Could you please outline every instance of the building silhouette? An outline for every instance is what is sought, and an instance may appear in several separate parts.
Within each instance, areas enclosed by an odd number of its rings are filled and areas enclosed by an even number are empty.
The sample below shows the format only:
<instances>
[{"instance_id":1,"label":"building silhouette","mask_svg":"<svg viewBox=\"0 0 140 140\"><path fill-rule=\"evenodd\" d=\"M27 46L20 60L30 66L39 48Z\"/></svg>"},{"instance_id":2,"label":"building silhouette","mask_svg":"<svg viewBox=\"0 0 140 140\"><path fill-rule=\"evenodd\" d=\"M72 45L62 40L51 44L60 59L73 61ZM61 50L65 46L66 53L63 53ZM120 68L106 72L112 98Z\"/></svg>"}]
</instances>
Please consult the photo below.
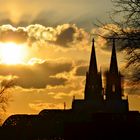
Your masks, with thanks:
<instances>
[{"instance_id":1,"label":"building silhouette","mask_svg":"<svg viewBox=\"0 0 140 140\"><path fill-rule=\"evenodd\" d=\"M129 111L128 100L127 98L123 98L123 77L118 69L117 59L115 47L115 40L113 39L112 51L110 65L109 70L105 72L105 86L103 89L102 71L98 72L96 58L95 48L94 43L94 39L93 41L90 62L88 71L86 74L86 79L84 95L84 99L77 99L73 98L72 103L72 109L66 109L66 104L64 101L64 109L46 109L42 110L39 114L35 115L26 115L28 114L23 115L19 114L10 116L3 124L0 130L0 134L3 139L18 139L23 140L21 139L27 140L27 139L31 140L38 139L50 139L58 137L64 138L67 140L89 139L94 138L101 139L114 139L114 137L117 139L135 138L139 136L140 124L140 115L138 111Z\"/></svg>"},{"instance_id":2,"label":"building silhouette","mask_svg":"<svg viewBox=\"0 0 140 140\"><path fill-rule=\"evenodd\" d=\"M108 113L123 113L128 112L129 109L128 104L128 100L127 98L123 99L123 88L122 83L123 77L119 71L118 68L116 52L115 47L115 41L113 40L112 52L110 66L109 71L106 71L105 76L106 81L105 82L105 89L103 88L102 83L102 75L101 70L99 73L97 67L95 48L94 45L94 40L93 38L92 50L90 59L90 63L88 72L86 74L86 80L84 96L84 100L78 100L74 99L72 103L72 109L75 110L80 111L78 110L94 113L99 113L97 112Z\"/></svg>"}]
</instances>

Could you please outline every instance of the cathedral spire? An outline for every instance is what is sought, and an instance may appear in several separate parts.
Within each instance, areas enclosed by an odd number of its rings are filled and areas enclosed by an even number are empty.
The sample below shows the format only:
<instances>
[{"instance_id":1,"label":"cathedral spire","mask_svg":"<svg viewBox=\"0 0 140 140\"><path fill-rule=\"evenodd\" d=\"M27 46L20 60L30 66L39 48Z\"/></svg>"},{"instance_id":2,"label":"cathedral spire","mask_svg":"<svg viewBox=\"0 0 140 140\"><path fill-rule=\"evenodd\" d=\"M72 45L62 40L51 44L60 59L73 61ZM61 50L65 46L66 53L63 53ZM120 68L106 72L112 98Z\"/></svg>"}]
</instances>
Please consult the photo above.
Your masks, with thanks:
<instances>
[{"instance_id":1,"label":"cathedral spire","mask_svg":"<svg viewBox=\"0 0 140 140\"><path fill-rule=\"evenodd\" d=\"M111 58L110 69L110 73L114 73L118 74L118 67L116 54L115 43L115 39L113 39L113 43L112 52Z\"/></svg>"},{"instance_id":2,"label":"cathedral spire","mask_svg":"<svg viewBox=\"0 0 140 140\"><path fill-rule=\"evenodd\" d=\"M85 100L96 100L94 101L102 100L102 79L101 75L102 76L100 72L98 72L97 67L96 56L94 44L94 38L93 41L91 55L89 69L89 70L86 74L86 78L85 93Z\"/></svg>"},{"instance_id":3,"label":"cathedral spire","mask_svg":"<svg viewBox=\"0 0 140 140\"><path fill-rule=\"evenodd\" d=\"M90 60L89 73L92 73L97 74L97 67L96 56L95 52L94 39L93 39L92 43L93 41L92 48L91 56Z\"/></svg>"},{"instance_id":4,"label":"cathedral spire","mask_svg":"<svg viewBox=\"0 0 140 140\"><path fill-rule=\"evenodd\" d=\"M115 39L117 38L112 38L113 40L112 54L111 57L110 69L106 74L106 99L109 100L121 100L122 98L122 87L121 80L122 82L122 77L119 71L118 70L117 59L115 45Z\"/></svg>"}]
</instances>

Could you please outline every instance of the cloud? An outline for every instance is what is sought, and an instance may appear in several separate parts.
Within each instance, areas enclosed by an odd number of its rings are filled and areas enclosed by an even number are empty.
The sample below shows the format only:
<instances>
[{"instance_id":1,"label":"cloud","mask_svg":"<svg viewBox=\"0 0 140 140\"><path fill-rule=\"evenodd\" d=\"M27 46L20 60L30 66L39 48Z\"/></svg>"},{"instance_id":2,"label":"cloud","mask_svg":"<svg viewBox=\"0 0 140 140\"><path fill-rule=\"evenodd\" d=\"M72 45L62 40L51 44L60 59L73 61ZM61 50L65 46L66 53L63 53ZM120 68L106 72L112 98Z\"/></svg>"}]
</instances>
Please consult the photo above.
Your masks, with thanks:
<instances>
[{"instance_id":1,"label":"cloud","mask_svg":"<svg viewBox=\"0 0 140 140\"><path fill-rule=\"evenodd\" d=\"M74 33L76 32L74 28L72 27L68 27L70 28L67 28L61 31L61 33L57 36L56 43L57 44L61 46L65 46L64 47L69 45L69 43L72 43L74 39Z\"/></svg>"},{"instance_id":2,"label":"cloud","mask_svg":"<svg viewBox=\"0 0 140 140\"><path fill-rule=\"evenodd\" d=\"M64 24L60 26L57 26L56 30L57 32L56 39L55 43L60 46L65 47L70 47L74 46L73 47L77 45L75 44L79 44L79 43L84 41L85 42L90 40L90 35L85 31L83 30L85 29L79 28L74 24L70 25L72 24Z\"/></svg>"},{"instance_id":3,"label":"cloud","mask_svg":"<svg viewBox=\"0 0 140 140\"><path fill-rule=\"evenodd\" d=\"M88 71L88 66L81 66L77 67L75 74L77 76L85 76L87 71Z\"/></svg>"},{"instance_id":4,"label":"cloud","mask_svg":"<svg viewBox=\"0 0 140 140\"><path fill-rule=\"evenodd\" d=\"M89 46L91 39L90 33L87 32L82 28L77 27L75 24L67 24L57 25L56 27L52 27L44 26L40 24L33 24L26 27L17 27L17 28L10 25L6 25L0 26L0 30L1 32L0 37L0 41L4 42L13 41L19 43L26 43L30 46L32 46L33 43L36 43L39 48L41 46L38 44L42 44L42 45L46 44L50 45L53 44L60 47L66 48L73 47L77 47L80 43L80 46ZM96 42L95 42L98 47L105 51L110 51L112 45L107 42L106 40L101 37L102 36L109 36L111 32L109 31L112 30L115 32L119 32L120 28L117 26L113 24L108 24L102 27L92 29L91 34L100 34L101 36L96 36L95 37ZM119 46L120 42L116 43L119 44L116 46ZM107 30L107 28L110 29L110 30ZM24 20L23 23L24 25Z\"/></svg>"},{"instance_id":5,"label":"cloud","mask_svg":"<svg viewBox=\"0 0 140 140\"><path fill-rule=\"evenodd\" d=\"M36 63L32 65L1 65L1 68L0 75L4 76L11 75L16 76L16 80L15 80L17 85L22 87L25 88L44 88L48 85L54 86L57 85L64 85L68 79L60 77L55 77L55 75L59 73L68 72L72 70L72 64L70 63L65 62L65 63L58 62L52 61L45 61L41 63Z\"/></svg>"},{"instance_id":6,"label":"cloud","mask_svg":"<svg viewBox=\"0 0 140 140\"><path fill-rule=\"evenodd\" d=\"M10 25L14 25L14 23L8 18L4 18L0 20L0 24L3 25L9 24Z\"/></svg>"},{"instance_id":7,"label":"cloud","mask_svg":"<svg viewBox=\"0 0 140 140\"><path fill-rule=\"evenodd\" d=\"M52 26L65 23L75 23L79 25L80 20L83 21L84 20L84 24L83 22L80 25L82 24L82 27L88 27L93 21L97 17L103 17L105 20L105 15L106 11L111 9L111 4L110 0L106 0L106 2L104 3L99 1L93 0L86 0L88 1L80 0L75 1L73 0L52 0L39 0L41 1L30 0L30 4L28 0L15 0L11 1L7 0L0 0L0 2L2 6L0 10L0 19L5 19L9 18L11 20L14 26L16 24L21 26L21 22L23 21L30 24L36 23L41 24L47 26ZM87 21L85 18L91 19L88 22L90 24L87 24ZM9 25L9 22L5 23ZM66 11L65 13L63 12ZM94 25L90 26L91 27Z\"/></svg>"},{"instance_id":8,"label":"cloud","mask_svg":"<svg viewBox=\"0 0 140 140\"><path fill-rule=\"evenodd\" d=\"M26 27L14 27L11 25L4 25L0 26L0 41L3 42L11 42L22 43L26 43L29 45L27 46L32 46L35 42L39 48L41 46L39 45L40 43L43 47L43 44L53 44L64 48L69 47L73 47L77 44L86 40L90 41L89 40L89 35L87 32L73 24L65 24L59 25L55 27L48 27L38 24L33 24Z\"/></svg>"},{"instance_id":9,"label":"cloud","mask_svg":"<svg viewBox=\"0 0 140 140\"><path fill-rule=\"evenodd\" d=\"M10 42L23 43L27 41L28 35L24 28L18 27L19 28L15 28L10 25L2 25L4 26L0 26L0 33L1 31L0 36L0 41L3 42Z\"/></svg>"},{"instance_id":10,"label":"cloud","mask_svg":"<svg viewBox=\"0 0 140 140\"><path fill-rule=\"evenodd\" d=\"M37 111L41 111L43 109L63 109L64 108L64 104L60 103L29 103L29 107L32 109Z\"/></svg>"},{"instance_id":11,"label":"cloud","mask_svg":"<svg viewBox=\"0 0 140 140\"><path fill-rule=\"evenodd\" d=\"M112 48L112 40L106 39L104 38L113 37L117 37L117 33L120 33L121 32L119 26L118 26L114 24L107 24L105 25L101 25L100 27L92 29L91 33L95 35L96 45L102 49L102 50L106 51L110 51ZM117 46L116 48L120 47L119 46L120 42L118 39L116 43L116 47Z\"/></svg>"},{"instance_id":12,"label":"cloud","mask_svg":"<svg viewBox=\"0 0 140 140\"><path fill-rule=\"evenodd\" d=\"M48 11L44 10L42 11L36 15L36 16L31 22L31 24L40 24L46 26L52 27L56 26L60 24L62 24L65 22L61 23L63 22L60 23L60 21L55 19L59 18L58 17L58 13L56 11L50 10L46 10Z\"/></svg>"},{"instance_id":13,"label":"cloud","mask_svg":"<svg viewBox=\"0 0 140 140\"><path fill-rule=\"evenodd\" d=\"M58 46L61 47L65 48L69 47L73 47L77 44L83 41L85 41L87 43L85 40L89 41L90 36L89 35L87 32L73 24L65 24L59 25L55 27L47 27L37 24L33 25L31 25L27 27L27 29L29 36L35 38L34 42L35 41L41 41L43 43L53 44Z\"/></svg>"}]
</instances>

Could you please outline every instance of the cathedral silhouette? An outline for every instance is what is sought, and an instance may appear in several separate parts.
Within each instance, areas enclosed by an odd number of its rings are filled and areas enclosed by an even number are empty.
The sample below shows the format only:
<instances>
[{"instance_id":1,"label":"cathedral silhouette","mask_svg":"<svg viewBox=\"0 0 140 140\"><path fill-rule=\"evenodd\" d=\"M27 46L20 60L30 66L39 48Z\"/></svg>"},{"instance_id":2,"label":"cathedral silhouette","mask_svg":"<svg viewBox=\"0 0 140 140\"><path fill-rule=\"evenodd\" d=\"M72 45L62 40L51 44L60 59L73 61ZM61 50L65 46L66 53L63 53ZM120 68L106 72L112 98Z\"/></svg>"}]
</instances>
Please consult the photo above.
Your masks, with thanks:
<instances>
[{"instance_id":1,"label":"cathedral silhouette","mask_svg":"<svg viewBox=\"0 0 140 140\"><path fill-rule=\"evenodd\" d=\"M95 138L114 139L114 135L116 139L129 138L133 138L138 136L140 128L140 115L138 111L129 111L128 98L123 96L123 77L118 69L117 59L115 45L115 39L113 39L112 51L111 58L110 66L109 70L105 72L105 86L103 89L103 80L101 71L98 73L94 42L94 38L93 41L89 69L86 75L86 79L84 95L84 99L77 99L73 98L72 103L72 109L66 109L66 104L64 104L64 109L46 109L42 110L39 114L34 115L30 115L24 114L26 115L19 114L10 116L3 124L0 130L0 135L7 139L18 139L22 140L47 139L60 138L68 140L88 139Z\"/></svg>"},{"instance_id":2,"label":"cathedral silhouette","mask_svg":"<svg viewBox=\"0 0 140 140\"><path fill-rule=\"evenodd\" d=\"M123 99L123 88L122 83L123 77L119 71L118 68L116 52L115 47L115 40L113 40L112 52L110 66L109 71L106 71L105 76L106 81L105 82L105 88L103 88L102 83L102 75L101 70L99 73L97 67L95 48L94 45L94 40L93 38L93 42L91 55L89 69L86 75L85 94L84 93L85 99L83 100L76 100L74 99L72 103L72 109L75 110L85 110L86 112L88 111L94 113L100 112L117 113L123 113L128 112L129 109L128 104L128 99L126 98Z\"/></svg>"}]
</instances>

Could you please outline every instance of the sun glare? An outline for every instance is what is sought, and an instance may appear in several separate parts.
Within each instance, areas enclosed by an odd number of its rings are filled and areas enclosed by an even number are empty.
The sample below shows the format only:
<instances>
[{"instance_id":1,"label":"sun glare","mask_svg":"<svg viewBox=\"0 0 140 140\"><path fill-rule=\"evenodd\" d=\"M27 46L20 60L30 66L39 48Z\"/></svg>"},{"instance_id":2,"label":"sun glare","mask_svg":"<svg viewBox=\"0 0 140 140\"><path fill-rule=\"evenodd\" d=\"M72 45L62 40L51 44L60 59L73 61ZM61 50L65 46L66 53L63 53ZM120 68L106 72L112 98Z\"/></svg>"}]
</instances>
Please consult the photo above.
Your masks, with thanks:
<instances>
[{"instance_id":1,"label":"sun glare","mask_svg":"<svg viewBox=\"0 0 140 140\"><path fill-rule=\"evenodd\" d=\"M25 48L21 43L20 45L15 43L0 43L0 53L1 63L8 64L18 64L23 63L24 59L26 56L26 52Z\"/></svg>"}]
</instances>

